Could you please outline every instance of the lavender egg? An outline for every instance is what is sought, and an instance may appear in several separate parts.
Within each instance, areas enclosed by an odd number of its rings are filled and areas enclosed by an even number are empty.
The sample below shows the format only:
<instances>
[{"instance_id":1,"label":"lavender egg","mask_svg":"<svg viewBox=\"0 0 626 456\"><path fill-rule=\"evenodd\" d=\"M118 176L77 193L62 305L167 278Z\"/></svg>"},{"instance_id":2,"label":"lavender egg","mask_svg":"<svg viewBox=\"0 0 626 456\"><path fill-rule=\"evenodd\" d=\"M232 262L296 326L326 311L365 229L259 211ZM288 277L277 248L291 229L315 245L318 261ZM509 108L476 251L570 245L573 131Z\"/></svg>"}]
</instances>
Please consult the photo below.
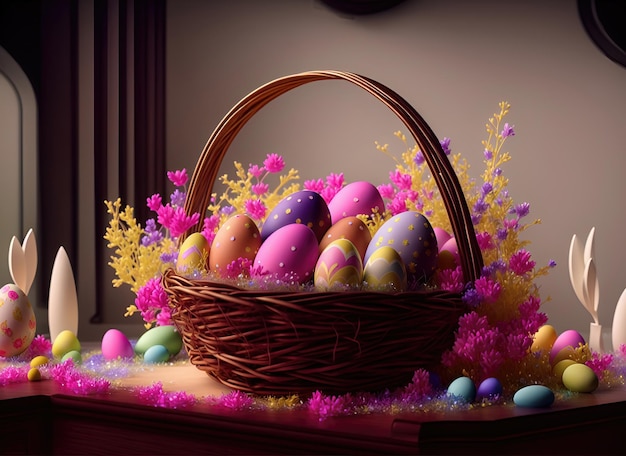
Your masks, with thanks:
<instances>
[{"instance_id":1,"label":"lavender egg","mask_svg":"<svg viewBox=\"0 0 626 456\"><path fill-rule=\"evenodd\" d=\"M311 229L319 243L325 233L331 227L331 216L327 205L323 198L319 193L307 190L303 190L294 193L286 197L277 204L268 215L261 229L261 238L263 242L273 233L284 226L292 224L301 224Z\"/></svg>"},{"instance_id":2,"label":"lavender egg","mask_svg":"<svg viewBox=\"0 0 626 456\"><path fill-rule=\"evenodd\" d=\"M427 281L432 275L437 267L438 251L436 235L428 219L417 211L407 211L395 215L384 223L373 236L366 252L364 263L366 263L371 255L382 246L388 246L397 251L405 264L408 276L421 281Z\"/></svg>"}]
</instances>

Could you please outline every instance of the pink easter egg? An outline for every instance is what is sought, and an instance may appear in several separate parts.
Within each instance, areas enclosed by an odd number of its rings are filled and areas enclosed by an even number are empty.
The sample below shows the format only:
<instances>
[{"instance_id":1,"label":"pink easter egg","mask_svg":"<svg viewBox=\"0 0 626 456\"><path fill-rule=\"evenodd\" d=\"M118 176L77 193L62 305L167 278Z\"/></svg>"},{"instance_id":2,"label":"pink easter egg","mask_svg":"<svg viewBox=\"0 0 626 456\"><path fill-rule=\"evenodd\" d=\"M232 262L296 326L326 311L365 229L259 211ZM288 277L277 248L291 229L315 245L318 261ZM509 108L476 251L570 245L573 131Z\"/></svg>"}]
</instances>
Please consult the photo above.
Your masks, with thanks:
<instances>
[{"instance_id":1,"label":"pink easter egg","mask_svg":"<svg viewBox=\"0 0 626 456\"><path fill-rule=\"evenodd\" d=\"M337 192L328 205L330 211L332 223L334 224L344 217L362 215L370 216L374 211L382 215L385 210L384 202L378 190L372 183L365 181L356 181L347 185Z\"/></svg>"},{"instance_id":2,"label":"pink easter egg","mask_svg":"<svg viewBox=\"0 0 626 456\"><path fill-rule=\"evenodd\" d=\"M120 331L116 329L110 329L103 335L101 346L103 357L108 360L114 360L119 358L124 359L133 358L134 352L132 345L126 336Z\"/></svg>"},{"instance_id":3,"label":"pink easter egg","mask_svg":"<svg viewBox=\"0 0 626 456\"><path fill-rule=\"evenodd\" d=\"M566 330L559 335L552 346L550 353L550 362L553 364L561 360L569 357L573 350L579 347L579 345L584 345L586 342L582 335L577 330Z\"/></svg>"}]
</instances>

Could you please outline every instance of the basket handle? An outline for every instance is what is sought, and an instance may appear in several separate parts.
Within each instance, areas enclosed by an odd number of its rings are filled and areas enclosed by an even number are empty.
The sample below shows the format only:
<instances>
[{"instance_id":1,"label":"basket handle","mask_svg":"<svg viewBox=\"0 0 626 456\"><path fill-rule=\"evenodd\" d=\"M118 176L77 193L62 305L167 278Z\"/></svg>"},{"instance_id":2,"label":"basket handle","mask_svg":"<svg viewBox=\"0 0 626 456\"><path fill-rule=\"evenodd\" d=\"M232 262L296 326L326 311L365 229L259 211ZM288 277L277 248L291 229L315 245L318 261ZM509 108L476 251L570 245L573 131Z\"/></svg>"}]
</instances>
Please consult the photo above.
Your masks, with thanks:
<instances>
[{"instance_id":1,"label":"basket handle","mask_svg":"<svg viewBox=\"0 0 626 456\"><path fill-rule=\"evenodd\" d=\"M442 196L457 243L462 268L465 280L472 282L480 277L483 261L476 237L468 207L460 184L452 166L433 131L421 116L410 104L394 91L380 83L364 76L344 71L325 70L304 72L279 78L264 84L246 96L230 110L217 126L208 140L199 158L191 178L185 205L185 213L190 214L196 212L204 214L208 206L213 186L222 161L231 143L249 119L265 105L282 94L307 83L323 80L345 80L362 88L381 101L399 117L409 130L423 154ZM202 229L202 216L200 222L181 236L178 242L182 242L191 233Z\"/></svg>"}]
</instances>

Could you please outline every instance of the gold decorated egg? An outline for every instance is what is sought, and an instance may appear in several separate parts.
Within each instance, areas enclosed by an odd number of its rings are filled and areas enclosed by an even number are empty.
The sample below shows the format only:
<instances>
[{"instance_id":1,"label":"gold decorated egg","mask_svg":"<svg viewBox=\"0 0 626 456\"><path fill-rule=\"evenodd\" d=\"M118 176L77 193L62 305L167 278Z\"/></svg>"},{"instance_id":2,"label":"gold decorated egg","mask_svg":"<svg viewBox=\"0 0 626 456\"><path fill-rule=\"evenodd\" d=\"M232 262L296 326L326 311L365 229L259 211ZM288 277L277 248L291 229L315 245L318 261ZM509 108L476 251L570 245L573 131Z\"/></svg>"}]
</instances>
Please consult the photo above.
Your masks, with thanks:
<instances>
[{"instance_id":1,"label":"gold decorated egg","mask_svg":"<svg viewBox=\"0 0 626 456\"><path fill-rule=\"evenodd\" d=\"M209 253L209 245L207 239L201 233L197 232L188 236L180 247L176 267L179 274L191 274L194 272L207 270L207 261Z\"/></svg>"},{"instance_id":2,"label":"gold decorated egg","mask_svg":"<svg viewBox=\"0 0 626 456\"><path fill-rule=\"evenodd\" d=\"M373 290L388 291L402 291L407 289L407 276L406 267L400 255L394 248L387 246L382 246L375 250L368 259L364 268L363 279L369 289Z\"/></svg>"},{"instance_id":3,"label":"gold decorated egg","mask_svg":"<svg viewBox=\"0 0 626 456\"><path fill-rule=\"evenodd\" d=\"M209 267L211 271L216 273L222 277L229 277L228 267L234 262L240 261L242 259L253 261L258 251L261 244L261 237L259 229L253 220L248 216L244 214L236 214L228 219L220 228L217 232L211 247L209 257Z\"/></svg>"},{"instance_id":4,"label":"gold decorated egg","mask_svg":"<svg viewBox=\"0 0 626 456\"><path fill-rule=\"evenodd\" d=\"M363 268L361 257L359 252L354 244L350 241L346 239L337 239L329 244L321 253L316 264L314 275L314 284L317 290L327 290L360 287L362 282Z\"/></svg>"}]
</instances>

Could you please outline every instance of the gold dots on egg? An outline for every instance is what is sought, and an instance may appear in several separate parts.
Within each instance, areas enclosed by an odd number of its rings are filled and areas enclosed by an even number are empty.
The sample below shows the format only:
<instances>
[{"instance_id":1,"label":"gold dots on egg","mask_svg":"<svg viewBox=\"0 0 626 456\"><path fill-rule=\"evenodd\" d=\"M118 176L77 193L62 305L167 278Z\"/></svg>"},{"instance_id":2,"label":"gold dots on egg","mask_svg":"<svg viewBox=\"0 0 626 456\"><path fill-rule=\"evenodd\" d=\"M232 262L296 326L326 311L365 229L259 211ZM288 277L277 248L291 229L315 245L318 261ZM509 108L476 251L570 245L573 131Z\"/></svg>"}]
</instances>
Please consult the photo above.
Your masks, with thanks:
<instances>
[{"instance_id":1,"label":"gold dots on egg","mask_svg":"<svg viewBox=\"0 0 626 456\"><path fill-rule=\"evenodd\" d=\"M278 214L274 214L273 218L274 220L278 220L278 216L279 218Z\"/></svg>"},{"instance_id":2,"label":"gold dots on egg","mask_svg":"<svg viewBox=\"0 0 626 456\"><path fill-rule=\"evenodd\" d=\"M251 226L250 223L246 222L245 224L244 222L244 228L249 229L250 229Z\"/></svg>"},{"instance_id":3,"label":"gold dots on egg","mask_svg":"<svg viewBox=\"0 0 626 456\"><path fill-rule=\"evenodd\" d=\"M402 242L402 243L404 246L408 246L410 243L408 239L404 239Z\"/></svg>"},{"instance_id":4,"label":"gold dots on egg","mask_svg":"<svg viewBox=\"0 0 626 456\"><path fill-rule=\"evenodd\" d=\"M320 228L325 226L325 221L321 220L318 223L318 225Z\"/></svg>"},{"instance_id":5,"label":"gold dots on egg","mask_svg":"<svg viewBox=\"0 0 626 456\"><path fill-rule=\"evenodd\" d=\"M246 246L244 250L245 250L246 254L247 253L251 252L252 249L248 246Z\"/></svg>"},{"instance_id":6,"label":"gold dots on egg","mask_svg":"<svg viewBox=\"0 0 626 456\"><path fill-rule=\"evenodd\" d=\"M291 214L292 210L291 208L287 208L285 211L286 216L287 215Z\"/></svg>"},{"instance_id":7,"label":"gold dots on egg","mask_svg":"<svg viewBox=\"0 0 626 456\"><path fill-rule=\"evenodd\" d=\"M387 242L388 245L392 245L394 244L394 240L393 239L389 239Z\"/></svg>"},{"instance_id":8,"label":"gold dots on egg","mask_svg":"<svg viewBox=\"0 0 626 456\"><path fill-rule=\"evenodd\" d=\"M313 224L312 222L308 222L307 224L307 228L308 227L312 229L313 229Z\"/></svg>"},{"instance_id":9,"label":"gold dots on egg","mask_svg":"<svg viewBox=\"0 0 626 456\"><path fill-rule=\"evenodd\" d=\"M393 230L392 226L391 228L390 226L387 230L387 232L391 233Z\"/></svg>"},{"instance_id":10,"label":"gold dots on egg","mask_svg":"<svg viewBox=\"0 0 626 456\"><path fill-rule=\"evenodd\" d=\"M295 223L300 224L302 223L302 219L301 218L297 218L295 221Z\"/></svg>"},{"instance_id":11,"label":"gold dots on egg","mask_svg":"<svg viewBox=\"0 0 626 456\"><path fill-rule=\"evenodd\" d=\"M411 224L407 226L407 228L409 231L413 231L415 230L415 226L412 224Z\"/></svg>"}]
</instances>

